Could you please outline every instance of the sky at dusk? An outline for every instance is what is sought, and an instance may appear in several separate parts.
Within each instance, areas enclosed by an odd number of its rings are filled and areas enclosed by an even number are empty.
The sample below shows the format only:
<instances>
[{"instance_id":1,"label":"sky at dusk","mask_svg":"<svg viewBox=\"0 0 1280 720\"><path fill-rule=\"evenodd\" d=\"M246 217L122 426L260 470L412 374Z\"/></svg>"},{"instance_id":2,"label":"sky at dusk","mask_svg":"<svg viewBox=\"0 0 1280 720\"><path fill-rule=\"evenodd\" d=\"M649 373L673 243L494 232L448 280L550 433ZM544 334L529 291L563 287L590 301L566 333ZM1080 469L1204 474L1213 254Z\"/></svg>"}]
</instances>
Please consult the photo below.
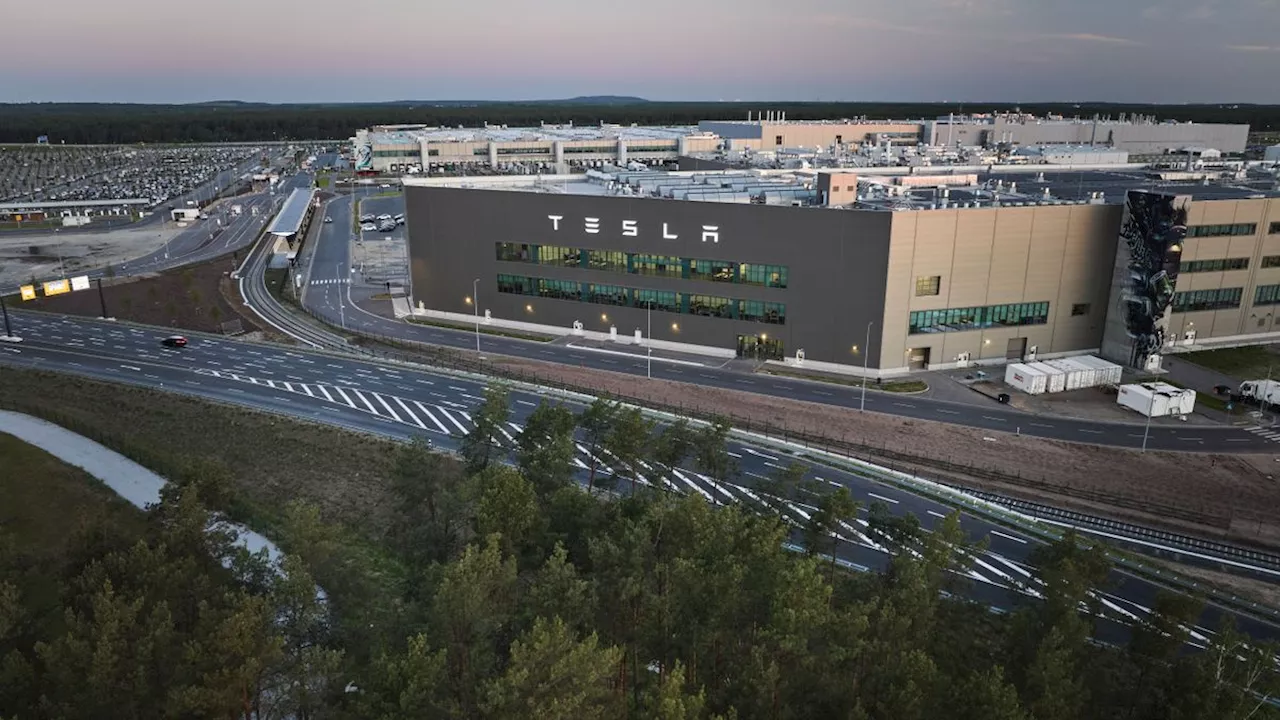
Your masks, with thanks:
<instances>
[{"instance_id":1,"label":"sky at dusk","mask_svg":"<svg viewBox=\"0 0 1280 720\"><path fill-rule=\"evenodd\" d=\"M348 102L411 99L541 99L593 95L634 95L656 100L1077 101L1280 103L1280 0L557 0L380 0L374 3L321 0L219 0L197 4L168 0L47 0L27 6L33 17L10 28L0 46L0 102L57 101L130 102L194 102L219 99L273 102Z\"/></svg>"}]
</instances>

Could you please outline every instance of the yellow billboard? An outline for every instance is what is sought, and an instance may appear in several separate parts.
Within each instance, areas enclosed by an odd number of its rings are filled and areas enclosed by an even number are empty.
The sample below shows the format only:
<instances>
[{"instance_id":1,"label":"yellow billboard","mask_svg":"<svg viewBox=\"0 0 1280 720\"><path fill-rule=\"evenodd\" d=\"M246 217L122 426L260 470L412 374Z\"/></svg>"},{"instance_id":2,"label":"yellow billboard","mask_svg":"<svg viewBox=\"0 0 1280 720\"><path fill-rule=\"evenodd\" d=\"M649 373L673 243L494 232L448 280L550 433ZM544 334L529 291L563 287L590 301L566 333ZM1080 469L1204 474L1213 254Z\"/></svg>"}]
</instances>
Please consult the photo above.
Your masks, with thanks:
<instances>
[{"instance_id":1,"label":"yellow billboard","mask_svg":"<svg viewBox=\"0 0 1280 720\"><path fill-rule=\"evenodd\" d=\"M21 298L25 301L36 299L36 291L34 285L25 285L20 287Z\"/></svg>"},{"instance_id":2,"label":"yellow billboard","mask_svg":"<svg viewBox=\"0 0 1280 720\"><path fill-rule=\"evenodd\" d=\"M66 279L62 279L43 283L43 292L46 297L62 294L70 292L70 287L69 283Z\"/></svg>"}]
</instances>

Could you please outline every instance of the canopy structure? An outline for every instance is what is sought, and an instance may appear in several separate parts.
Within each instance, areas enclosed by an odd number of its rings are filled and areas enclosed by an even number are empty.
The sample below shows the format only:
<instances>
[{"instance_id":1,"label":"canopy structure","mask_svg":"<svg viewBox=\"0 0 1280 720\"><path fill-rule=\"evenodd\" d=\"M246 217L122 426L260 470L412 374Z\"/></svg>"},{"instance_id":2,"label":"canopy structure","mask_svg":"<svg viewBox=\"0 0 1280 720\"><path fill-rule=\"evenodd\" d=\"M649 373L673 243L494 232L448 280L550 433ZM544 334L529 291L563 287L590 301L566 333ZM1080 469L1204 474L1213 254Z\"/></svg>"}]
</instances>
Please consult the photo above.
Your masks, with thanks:
<instances>
[{"instance_id":1,"label":"canopy structure","mask_svg":"<svg viewBox=\"0 0 1280 720\"><path fill-rule=\"evenodd\" d=\"M292 191L269 228L268 232L274 235L288 237L296 234L300 229L315 193L313 188L300 188Z\"/></svg>"}]
</instances>

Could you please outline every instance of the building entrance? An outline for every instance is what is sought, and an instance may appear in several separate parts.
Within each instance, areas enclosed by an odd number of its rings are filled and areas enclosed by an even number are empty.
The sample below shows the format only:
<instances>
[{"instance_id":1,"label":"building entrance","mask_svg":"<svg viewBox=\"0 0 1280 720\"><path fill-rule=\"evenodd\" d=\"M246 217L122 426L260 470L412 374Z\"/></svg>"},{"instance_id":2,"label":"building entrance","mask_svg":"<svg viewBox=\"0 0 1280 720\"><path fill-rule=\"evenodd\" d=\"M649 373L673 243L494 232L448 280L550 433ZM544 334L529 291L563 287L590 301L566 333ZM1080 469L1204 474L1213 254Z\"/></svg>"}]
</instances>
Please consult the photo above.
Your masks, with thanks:
<instances>
[{"instance_id":1,"label":"building entrance","mask_svg":"<svg viewBox=\"0 0 1280 720\"><path fill-rule=\"evenodd\" d=\"M782 360L785 354L784 345L780 339L769 337L765 335L737 335L737 356L740 358L760 360Z\"/></svg>"}]
</instances>

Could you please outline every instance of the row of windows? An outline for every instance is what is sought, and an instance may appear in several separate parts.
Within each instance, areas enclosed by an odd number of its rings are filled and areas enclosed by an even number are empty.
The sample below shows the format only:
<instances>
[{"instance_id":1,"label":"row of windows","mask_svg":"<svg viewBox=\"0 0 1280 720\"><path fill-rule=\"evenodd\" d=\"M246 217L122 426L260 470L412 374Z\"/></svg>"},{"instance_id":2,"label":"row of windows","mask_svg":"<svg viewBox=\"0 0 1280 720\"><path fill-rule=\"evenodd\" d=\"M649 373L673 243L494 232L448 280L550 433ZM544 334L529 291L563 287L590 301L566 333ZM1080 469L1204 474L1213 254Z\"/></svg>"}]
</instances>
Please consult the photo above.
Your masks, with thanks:
<instances>
[{"instance_id":1,"label":"row of windows","mask_svg":"<svg viewBox=\"0 0 1280 720\"><path fill-rule=\"evenodd\" d=\"M1191 238L1198 237L1243 236L1255 235L1257 231L1257 223L1241 223L1239 224L1224 224L1191 226L1187 227L1187 237Z\"/></svg>"},{"instance_id":2,"label":"row of windows","mask_svg":"<svg viewBox=\"0 0 1280 720\"><path fill-rule=\"evenodd\" d=\"M1038 325L1048 323L1049 302L1035 302L994 305L990 306L917 311L909 313L909 334L953 332L1000 326Z\"/></svg>"},{"instance_id":3,"label":"row of windows","mask_svg":"<svg viewBox=\"0 0 1280 720\"><path fill-rule=\"evenodd\" d=\"M1280 267L1280 255L1275 256L1263 256L1261 259L1261 268L1269 268Z\"/></svg>"},{"instance_id":4,"label":"row of windows","mask_svg":"<svg viewBox=\"0 0 1280 720\"><path fill-rule=\"evenodd\" d=\"M1274 221L1269 224L1268 234L1280 234L1280 221Z\"/></svg>"},{"instance_id":5,"label":"row of windows","mask_svg":"<svg viewBox=\"0 0 1280 720\"><path fill-rule=\"evenodd\" d=\"M788 266L685 258L672 256L519 243L495 243L496 260L503 261L570 267L640 275L756 285L775 288L787 288Z\"/></svg>"},{"instance_id":6,"label":"row of windows","mask_svg":"<svg viewBox=\"0 0 1280 720\"><path fill-rule=\"evenodd\" d=\"M936 296L940 294L940 288L941 276L925 276L916 278L916 283L915 294L917 297Z\"/></svg>"},{"instance_id":7,"label":"row of windows","mask_svg":"<svg viewBox=\"0 0 1280 720\"><path fill-rule=\"evenodd\" d=\"M786 324L786 306L782 303L737 299L708 295L633 288L611 285L560 280L503 274L498 274L497 279L499 292L503 293L644 309L651 303L654 311L727 318L773 324Z\"/></svg>"},{"instance_id":8,"label":"row of windows","mask_svg":"<svg viewBox=\"0 0 1280 720\"><path fill-rule=\"evenodd\" d=\"M1266 285L1256 287L1255 292L1254 305L1271 305L1280 304L1280 285Z\"/></svg>"},{"instance_id":9,"label":"row of windows","mask_svg":"<svg viewBox=\"0 0 1280 720\"><path fill-rule=\"evenodd\" d=\"M1214 259L1183 261L1180 266L1179 273L1213 272L1248 269L1249 258Z\"/></svg>"},{"instance_id":10,"label":"row of windows","mask_svg":"<svg viewBox=\"0 0 1280 720\"><path fill-rule=\"evenodd\" d=\"M1244 288L1221 288L1217 289L1178 292L1173 295L1173 312L1185 312L1239 308Z\"/></svg>"}]
</instances>

